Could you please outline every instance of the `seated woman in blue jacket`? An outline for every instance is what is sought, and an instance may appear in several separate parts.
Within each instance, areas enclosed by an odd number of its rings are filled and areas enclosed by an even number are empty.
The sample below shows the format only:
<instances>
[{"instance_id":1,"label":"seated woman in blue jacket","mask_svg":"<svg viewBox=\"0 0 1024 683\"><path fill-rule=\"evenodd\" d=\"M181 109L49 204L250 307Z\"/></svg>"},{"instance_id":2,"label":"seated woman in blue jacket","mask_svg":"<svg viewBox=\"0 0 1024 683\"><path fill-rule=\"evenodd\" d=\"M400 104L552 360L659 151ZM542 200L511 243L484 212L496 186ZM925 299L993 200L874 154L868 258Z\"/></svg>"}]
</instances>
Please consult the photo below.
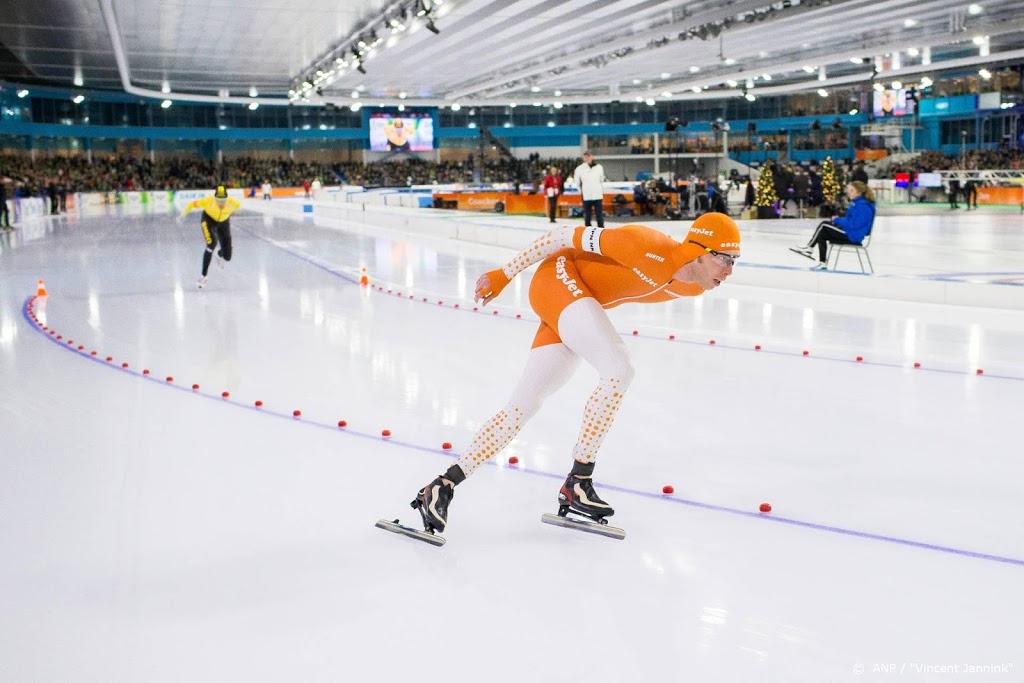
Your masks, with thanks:
<instances>
[{"instance_id":1,"label":"seated woman in blue jacket","mask_svg":"<svg viewBox=\"0 0 1024 683\"><path fill-rule=\"evenodd\" d=\"M813 269L825 269L827 264L828 243L849 244L861 244L863 240L871 231L875 215L875 199L873 191L860 181L852 181L846 188L846 193L851 202L844 217L834 217L829 221L824 221L818 225L811 239L806 246L793 247L791 250L814 261L814 247L817 246L818 262Z\"/></svg>"}]
</instances>

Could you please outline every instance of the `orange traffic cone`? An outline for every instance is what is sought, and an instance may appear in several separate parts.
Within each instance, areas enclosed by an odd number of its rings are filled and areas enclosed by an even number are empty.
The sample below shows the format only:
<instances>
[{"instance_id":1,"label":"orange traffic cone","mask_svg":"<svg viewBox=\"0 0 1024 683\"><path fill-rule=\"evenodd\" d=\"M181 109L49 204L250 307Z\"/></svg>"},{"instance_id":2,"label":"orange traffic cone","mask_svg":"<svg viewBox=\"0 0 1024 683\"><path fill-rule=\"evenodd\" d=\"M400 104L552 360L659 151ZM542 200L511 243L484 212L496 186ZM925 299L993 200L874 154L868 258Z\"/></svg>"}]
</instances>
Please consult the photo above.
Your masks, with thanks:
<instances>
[{"instance_id":1,"label":"orange traffic cone","mask_svg":"<svg viewBox=\"0 0 1024 683\"><path fill-rule=\"evenodd\" d=\"M369 280L366 267L364 265L361 269L361 274L359 282L362 285L369 285Z\"/></svg>"},{"instance_id":2,"label":"orange traffic cone","mask_svg":"<svg viewBox=\"0 0 1024 683\"><path fill-rule=\"evenodd\" d=\"M47 297L47 292L45 288L44 282L41 278L37 282L37 292L36 297Z\"/></svg>"}]
</instances>

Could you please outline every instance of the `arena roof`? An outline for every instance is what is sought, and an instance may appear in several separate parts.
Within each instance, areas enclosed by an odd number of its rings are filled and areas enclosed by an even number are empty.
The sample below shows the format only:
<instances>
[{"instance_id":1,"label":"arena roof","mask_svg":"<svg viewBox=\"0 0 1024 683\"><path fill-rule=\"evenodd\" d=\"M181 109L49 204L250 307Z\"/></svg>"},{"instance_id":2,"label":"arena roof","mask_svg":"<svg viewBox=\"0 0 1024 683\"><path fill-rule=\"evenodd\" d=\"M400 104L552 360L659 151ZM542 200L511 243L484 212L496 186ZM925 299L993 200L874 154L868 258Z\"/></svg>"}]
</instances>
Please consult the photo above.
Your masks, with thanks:
<instances>
[{"instance_id":1,"label":"arena roof","mask_svg":"<svg viewBox=\"0 0 1024 683\"><path fill-rule=\"evenodd\" d=\"M252 0L243 4L224 0L5 0L0 27L0 43L7 51L0 77L13 83L28 79L59 86L126 90L137 95L180 100L349 105L353 103L425 105L632 101L737 97L745 90L760 94L808 91L870 82L877 57L884 68L878 80L909 80L946 71L1024 62L1024 1L990 0L974 3L939 0L751 0L675 2L652 0Z\"/></svg>"}]
</instances>

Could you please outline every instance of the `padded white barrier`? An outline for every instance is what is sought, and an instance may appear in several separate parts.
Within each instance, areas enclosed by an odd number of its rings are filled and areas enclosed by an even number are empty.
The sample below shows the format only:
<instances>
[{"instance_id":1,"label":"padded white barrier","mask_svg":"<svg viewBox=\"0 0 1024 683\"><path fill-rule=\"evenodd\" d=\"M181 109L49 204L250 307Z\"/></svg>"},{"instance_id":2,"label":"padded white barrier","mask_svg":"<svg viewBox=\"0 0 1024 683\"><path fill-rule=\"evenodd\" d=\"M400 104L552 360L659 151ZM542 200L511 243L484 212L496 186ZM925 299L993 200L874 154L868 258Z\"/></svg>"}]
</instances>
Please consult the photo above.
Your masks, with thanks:
<instances>
[{"instance_id":1,"label":"padded white barrier","mask_svg":"<svg viewBox=\"0 0 1024 683\"><path fill-rule=\"evenodd\" d=\"M917 276L817 271L766 264L745 263L737 267L729 281L733 284L827 294L930 303L1024 310L1024 286L960 282ZM521 250L550 228L545 221L526 218L519 222L506 219L499 222L489 215L438 209L417 209L373 203L325 202L317 202L315 222L324 227L349 227L354 224L379 232L385 230L492 245L514 251ZM282 217L302 219L301 202L263 202L251 201L244 204L245 208Z\"/></svg>"}]
</instances>

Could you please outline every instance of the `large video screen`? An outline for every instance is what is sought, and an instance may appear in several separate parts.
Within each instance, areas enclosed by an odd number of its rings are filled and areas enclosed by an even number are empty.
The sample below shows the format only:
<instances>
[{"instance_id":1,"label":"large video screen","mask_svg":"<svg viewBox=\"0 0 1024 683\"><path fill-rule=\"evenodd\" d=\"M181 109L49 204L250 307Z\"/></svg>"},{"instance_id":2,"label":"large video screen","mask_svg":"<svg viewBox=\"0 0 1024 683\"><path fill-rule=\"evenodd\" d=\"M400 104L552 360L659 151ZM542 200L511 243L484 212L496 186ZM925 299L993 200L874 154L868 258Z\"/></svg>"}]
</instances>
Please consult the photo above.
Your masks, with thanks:
<instances>
[{"instance_id":1,"label":"large video screen","mask_svg":"<svg viewBox=\"0 0 1024 683\"><path fill-rule=\"evenodd\" d=\"M912 113L907 97L907 88L899 89L887 89L879 91L874 90L873 111L875 117L886 116L904 116Z\"/></svg>"},{"instance_id":2,"label":"large video screen","mask_svg":"<svg viewBox=\"0 0 1024 683\"><path fill-rule=\"evenodd\" d=\"M430 113L403 113L399 114L375 113L369 116L370 151L429 151L433 149L433 120Z\"/></svg>"}]
</instances>

